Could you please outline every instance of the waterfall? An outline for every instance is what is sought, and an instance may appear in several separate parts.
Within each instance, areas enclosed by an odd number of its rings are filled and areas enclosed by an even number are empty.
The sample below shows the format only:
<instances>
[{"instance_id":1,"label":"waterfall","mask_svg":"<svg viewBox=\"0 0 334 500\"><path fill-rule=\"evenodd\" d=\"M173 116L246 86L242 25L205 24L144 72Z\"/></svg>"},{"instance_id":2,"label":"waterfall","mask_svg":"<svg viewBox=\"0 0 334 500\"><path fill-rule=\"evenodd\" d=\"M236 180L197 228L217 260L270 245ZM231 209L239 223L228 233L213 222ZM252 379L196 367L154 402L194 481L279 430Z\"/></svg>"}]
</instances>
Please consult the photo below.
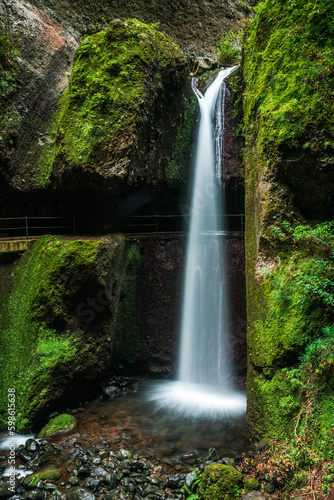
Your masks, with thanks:
<instances>
[{"instance_id":1,"label":"waterfall","mask_svg":"<svg viewBox=\"0 0 334 500\"><path fill-rule=\"evenodd\" d=\"M190 229L187 250L181 332L181 340L179 380L183 382L190 382L218 386L227 390L231 388L230 380L231 372L228 351L229 323L226 284L222 243L222 213L224 206L220 178L220 174L223 154L222 147L223 115L222 96L225 92L224 78L231 72L233 67L221 71L203 96L198 90L194 89L197 96L200 109L200 119L194 168L195 174L190 216ZM198 199L202 199L200 208Z\"/></svg>"},{"instance_id":2,"label":"waterfall","mask_svg":"<svg viewBox=\"0 0 334 500\"><path fill-rule=\"evenodd\" d=\"M181 340L179 362L178 381L165 384L154 393L151 397L166 406L192 415L216 417L236 415L244 413L246 404L244 394L234 390L232 380L232 369L229 348L230 325L228 293L226 286L226 275L222 223L225 208L224 197L224 188L221 181L221 173L223 158L224 130L224 113L225 79L234 68L229 68L220 71L214 82L210 85L204 95L193 85L199 103L200 113L194 168L194 179L190 212L190 226L187 247L181 327Z\"/></svg>"}]
</instances>

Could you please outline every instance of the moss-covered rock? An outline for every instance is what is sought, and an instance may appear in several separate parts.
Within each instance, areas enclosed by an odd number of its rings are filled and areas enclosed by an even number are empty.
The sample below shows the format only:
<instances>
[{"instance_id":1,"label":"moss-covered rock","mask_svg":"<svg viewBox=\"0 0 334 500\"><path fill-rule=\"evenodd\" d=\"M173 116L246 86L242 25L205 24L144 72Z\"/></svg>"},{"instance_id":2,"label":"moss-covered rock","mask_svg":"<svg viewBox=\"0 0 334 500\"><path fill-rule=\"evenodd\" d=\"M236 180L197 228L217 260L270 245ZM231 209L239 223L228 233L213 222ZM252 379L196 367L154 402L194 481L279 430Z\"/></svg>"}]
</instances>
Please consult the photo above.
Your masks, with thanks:
<instances>
[{"instance_id":1,"label":"moss-covered rock","mask_svg":"<svg viewBox=\"0 0 334 500\"><path fill-rule=\"evenodd\" d=\"M71 430L76 426L76 419L72 415L66 414L61 414L49 421L43 428L38 435L38 438L44 438L52 436L64 432Z\"/></svg>"},{"instance_id":2,"label":"moss-covered rock","mask_svg":"<svg viewBox=\"0 0 334 500\"><path fill-rule=\"evenodd\" d=\"M133 19L125 21L114 20L106 30L85 38L75 53L70 83L61 103L58 115L53 122L53 141L45 146L36 177L38 183L42 185L48 181L51 171L60 180L66 172L67 182L71 177L84 172L99 176L118 186L142 182L154 184L165 180L165 170L177 128L181 124L185 106L184 93L189 82L186 59L183 53L170 37L157 31L151 26Z\"/></svg>"},{"instance_id":3,"label":"moss-covered rock","mask_svg":"<svg viewBox=\"0 0 334 500\"><path fill-rule=\"evenodd\" d=\"M243 477L241 473L232 467L220 464L212 464L205 467L205 468L201 478L200 495L200 500L230 500L234 499L237 492L242 485Z\"/></svg>"},{"instance_id":4,"label":"moss-covered rock","mask_svg":"<svg viewBox=\"0 0 334 500\"><path fill-rule=\"evenodd\" d=\"M258 490L260 486L259 482L254 478L249 478L244 481L244 489L246 493L250 492L251 491Z\"/></svg>"},{"instance_id":5,"label":"moss-covered rock","mask_svg":"<svg viewBox=\"0 0 334 500\"><path fill-rule=\"evenodd\" d=\"M41 481L47 480L50 481L55 481L61 478L62 474L61 470L55 469L50 469L52 470L48 470L41 472L29 475L25 477L23 483L26 488L30 490L35 489L40 480Z\"/></svg>"}]
</instances>

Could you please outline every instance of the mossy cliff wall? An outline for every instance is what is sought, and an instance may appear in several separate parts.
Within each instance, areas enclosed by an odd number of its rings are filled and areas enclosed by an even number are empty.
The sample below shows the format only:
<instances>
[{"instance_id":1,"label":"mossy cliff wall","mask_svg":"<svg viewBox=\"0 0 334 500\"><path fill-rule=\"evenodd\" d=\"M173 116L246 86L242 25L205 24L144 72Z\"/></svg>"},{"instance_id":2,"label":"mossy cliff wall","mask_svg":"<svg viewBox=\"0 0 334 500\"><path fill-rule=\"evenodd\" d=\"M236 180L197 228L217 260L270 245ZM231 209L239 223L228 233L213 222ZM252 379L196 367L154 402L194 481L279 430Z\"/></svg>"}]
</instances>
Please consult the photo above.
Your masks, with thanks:
<instances>
[{"instance_id":1,"label":"mossy cliff wall","mask_svg":"<svg viewBox=\"0 0 334 500\"><path fill-rule=\"evenodd\" d=\"M27 422L27 417L31 421L39 420L59 402L77 401L96 391L94 385L98 383L108 367L121 285L125 243L122 236L107 237L99 241L65 240L61 238L44 236L15 264L5 288L11 292L6 301L1 303L1 377L2 381L1 412L3 412L8 387L15 387L18 401L17 425L22 428Z\"/></svg>"},{"instance_id":2,"label":"mossy cliff wall","mask_svg":"<svg viewBox=\"0 0 334 500\"><path fill-rule=\"evenodd\" d=\"M1 425L5 425L7 388L15 387L17 396L17 428L21 429L27 425L39 426L51 411L77 404L99 393L101 381L109 373L130 373L169 376L175 373L177 360L179 319L182 296L182 281L186 238L182 236L160 236L150 235L140 238L126 238L119 234L102 238L80 239L44 236L19 259L13 261L3 256L0 267L1 280L1 317L0 374L3 381L0 401ZM238 361L237 383L242 386L245 374L245 333L243 245L242 236L234 235L226 243L230 264L229 275L233 296L234 351Z\"/></svg>"},{"instance_id":3,"label":"mossy cliff wall","mask_svg":"<svg viewBox=\"0 0 334 500\"><path fill-rule=\"evenodd\" d=\"M333 226L330 222L334 217L334 125L332 109L334 100L333 87L334 26L331 1L325 0L316 3L299 0L287 2L265 0L258 5L254 19L250 24L245 41L243 59L245 132L246 136L245 162L246 184L246 262L248 333L248 420L253 436L283 437L289 434L328 452L333 444L333 353L334 285L333 262Z\"/></svg>"}]
</instances>

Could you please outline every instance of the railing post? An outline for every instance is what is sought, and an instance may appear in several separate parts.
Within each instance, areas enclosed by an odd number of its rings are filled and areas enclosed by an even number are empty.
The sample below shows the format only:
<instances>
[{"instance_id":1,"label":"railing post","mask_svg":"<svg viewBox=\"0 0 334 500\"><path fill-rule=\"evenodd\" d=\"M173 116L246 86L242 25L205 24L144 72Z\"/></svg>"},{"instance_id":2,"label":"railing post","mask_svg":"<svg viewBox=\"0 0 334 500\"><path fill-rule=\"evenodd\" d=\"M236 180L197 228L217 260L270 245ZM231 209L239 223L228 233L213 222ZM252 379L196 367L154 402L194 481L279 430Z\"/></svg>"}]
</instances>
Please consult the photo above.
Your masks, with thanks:
<instances>
[{"instance_id":1,"label":"railing post","mask_svg":"<svg viewBox=\"0 0 334 500\"><path fill-rule=\"evenodd\" d=\"M28 218L26 215L25 220L25 224L26 234L27 240L29 239L28 224Z\"/></svg>"},{"instance_id":2,"label":"railing post","mask_svg":"<svg viewBox=\"0 0 334 500\"><path fill-rule=\"evenodd\" d=\"M156 222L155 220L156 226L156 235L158 232L158 217L156 214L155 216Z\"/></svg>"},{"instance_id":3,"label":"railing post","mask_svg":"<svg viewBox=\"0 0 334 500\"><path fill-rule=\"evenodd\" d=\"M241 232L244 232L244 216L245 215L241 214Z\"/></svg>"},{"instance_id":4,"label":"railing post","mask_svg":"<svg viewBox=\"0 0 334 500\"><path fill-rule=\"evenodd\" d=\"M75 237L76 233L75 218L75 217L76 216L72 216L73 230L73 234Z\"/></svg>"}]
</instances>

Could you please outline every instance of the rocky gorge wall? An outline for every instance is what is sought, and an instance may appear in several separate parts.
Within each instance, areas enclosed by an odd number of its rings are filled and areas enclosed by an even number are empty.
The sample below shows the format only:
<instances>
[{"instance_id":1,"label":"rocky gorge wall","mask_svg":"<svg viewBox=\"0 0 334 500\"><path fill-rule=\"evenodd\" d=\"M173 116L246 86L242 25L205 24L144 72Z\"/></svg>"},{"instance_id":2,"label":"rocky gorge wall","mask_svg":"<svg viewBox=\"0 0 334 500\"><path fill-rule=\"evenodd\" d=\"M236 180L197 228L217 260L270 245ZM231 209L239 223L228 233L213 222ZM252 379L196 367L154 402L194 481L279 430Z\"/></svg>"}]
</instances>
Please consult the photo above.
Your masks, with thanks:
<instances>
[{"instance_id":1,"label":"rocky gorge wall","mask_svg":"<svg viewBox=\"0 0 334 500\"><path fill-rule=\"evenodd\" d=\"M127 238L120 234L110 236L81 239L45 236L33 244L23 257L14 260L4 256L0 267L2 279L0 371L3 382L1 390L1 414L3 423L5 416L7 387L15 386L20 402L17 417L18 429L32 424L37 427L51 411L74 404L98 394L102 380L109 374L128 373L164 377L176 375L179 339L179 323L182 298L182 285L186 239L184 235L148 235L141 238ZM235 382L240 388L245 386L246 354L245 338L246 332L245 305L244 256L243 235L231 234L225 243L229 267L228 279L231 290L233 341L232 349L236 367Z\"/></svg>"},{"instance_id":2,"label":"rocky gorge wall","mask_svg":"<svg viewBox=\"0 0 334 500\"><path fill-rule=\"evenodd\" d=\"M248 30L243 53L243 98L246 138L245 156L246 190L246 264L248 335L248 421L253 437L287 438L300 447L303 457L312 455L315 448L323 457L330 456L333 445L333 345L334 294L333 253L334 131L332 107L333 103L333 46L334 26L330 13L332 3L324 0L313 9L312 3L297 1L292 4L266 1L259 3L255 17Z\"/></svg>"},{"instance_id":3,"label":"rocky gorge wall","mask_svg":"<svg viewBox=\"0 0 334 500\"><path fill-rule=\"evenodd\" d=\"M152 2L114 2L101 0L90 2L37 2L3 1L0 5L2 40L0 50L2 85L0 132L0 163L2 215L54 215L58 212L80 215L81 202L87 207L87 212L99 213L102 217L108 207L118 205L124 198L138 189L149 188L148 203L158 211L169 210L179 203L180 193L184 188L184 177L188 167L189 137L194 114L194 100L190 103L190 72L196 56L212 55L219 36L231 28L239 30L250 11L251 2L218 1L188 3ZM83 140L91 144L102 143L101 137L110 135L110 123L105 124L107 114L101 111L103 106L109 109L120 109L124 105L114 91L110 93L109 83L98 74L95 61L106 56L97 41L97 33L106 29L115 19L134 17L147 23L159 23L150 28L151 38L157 27L162 33L158 37L164 41L167 52L176 55L175 48L167 44L178 43L186 55L179 59L170 57L170 66L159 73L161 50L155 62L142 59L146 76L139 108L128 117L128 125L132 124L131 132L122 135L122 149L111 159L106 143L103 150L107 159L104 164L97 150L87 159L87 148L83 146ZM91 73L86 83L94 81L93 94L103 91L106 101L90 100L91 108L87 108L88 96L84 96L86 117L79 128L73 115L80 106L79 101L74 106L73 95L69 91L63 106L59 101L66 89L75 86L83 76L78 68L70 81L75 51L87 35L93 35L92 44L80 47L81 55L85 52ZM105 70L118 79L123 94L127 79L131 74L131 87L139 89L142 72L138 72L133 60L124 60L114 53L114 67ZM67 145L67 162L59 153L59 141L68 128L76 132L74 147ZM135 176L126 171L127 161L137 164ZM129 43L120 36L116 44ZM55 156L55 148L58 152L55 164L49 157ZM133 31L131 43L136 45L136 35ZM84 64L84 58L78 54L76 60ZM64 114L64 107L70 103L69 113ZM53 170L54 174L49 182L49 173ZM62 118L59 124L59 105ZM100 199L100 205L95 202L96 197ZM133 101L130 109L135 110ZM165 104L174 103L172 108ZM154 77L156 71L160 79Z\"/></svg>"}]
</instances>

